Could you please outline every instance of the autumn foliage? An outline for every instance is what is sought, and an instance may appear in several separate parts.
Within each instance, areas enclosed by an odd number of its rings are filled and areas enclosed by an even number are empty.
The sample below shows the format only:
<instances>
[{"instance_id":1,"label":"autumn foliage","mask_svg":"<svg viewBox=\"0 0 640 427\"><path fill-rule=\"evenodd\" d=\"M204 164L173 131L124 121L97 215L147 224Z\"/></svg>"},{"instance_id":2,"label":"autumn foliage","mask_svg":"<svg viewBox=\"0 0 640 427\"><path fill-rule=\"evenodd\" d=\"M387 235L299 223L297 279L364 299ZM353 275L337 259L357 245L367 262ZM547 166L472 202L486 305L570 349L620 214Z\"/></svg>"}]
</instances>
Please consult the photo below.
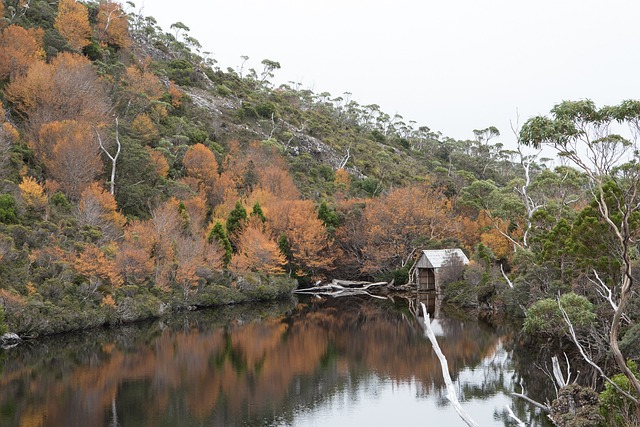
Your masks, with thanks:
<instances>
[{"instance_id":1,"label":"autumn foliage","mask_svg":"<svg viewBox=\"0 0 640 427\"><path fill-rule=\"evenodd\" d=\"M366 243L363 250L365 257L363 271L373 273L402 267L407 261L413 250L419 247L430 240L454 239L458 237L460 232L459 224L450 202L440 189L432 188L425 184L394 190L387 195L368 201L363 212L363 231Z\"/></svg>"},{"instance_id":2,"label":"autumn foliage","mask_svg":"<svg viewBox=\"0 0 640 427\"><path fill-rule=\"evenodd\" d=\"M42 48L42 43L43 31L40 29L27 29L16 25L12 25L0 31L0 79L5 79L9 77L17 77L25 74L32 65L44 59L44 52Z\"/></svg>"},{"instance_id":3,"label":"autumn foliage","mask_svg":"<svg viewBox=\"0 0 640 427\"><path fill-rule=\"evenodd\" d=\"M57 121L48 123L42 126L37 139L32 145L37 156L50 173L51 178L57 182L62 190L72 198L77 199L87 186L91 184L102 171L103 165L100 156L100 148L88 124L71 120Z\"/></svg>"},{"instance_id":4,"label":"autumn foliage","mask_svg":"<svg viewBox=\"0 0 640 427\"><path fill-rule=\"evenodd\" d=\"M109 0L100 2L94 33L100 44L117 46L123 48L129 46L131 42L128 31L128 20L126 15L119 4L112 1Z\"/></svg>"},{"instance_id":5,"label":"autumn foliage","mask_svg":"<svg viewBox=\"0 0 640 427\"><path fill-rule=\"evenodd\" d=\"M15 110L27 118L32 129L35 133L45 124L53 121L74 120L95 125L104 120L110 107L109 101L104 87L100 81L91 63L86 57L76 54L63 52L54 57L50 63L38 62L33 63L26 74L17 76L5 89L6 98L13 103Z\"/></svg>"},{"instance_id":6,"label":"autumn foliage","mask_svg":"<svg viewBox=\"0 0 640 427\"><path fill-rule=\"evenodd\" d=\"M280 251L276 242L265 231L260 221L252 221L243 231L238 241L238 245L237 254L231 259L231 268L240 273L248 271L254 271L269 274L280 274L284 272L283 268L286 261L285 257Z\"/></svg>"},{"instance_id":7,"label":"autumn foliage","mask_svg":"<svg viewBox=\"0 0 640 427\"><path fill-rule=\"evenodd\" d=\"M87 7L83 4L74 0L60 0L58 7L58 12L54 26L58 31L67 41L72 48L77 51L90 44L91 30L89 22Z\"/></svg>"},{"instance_id":8,"label":"autumn foliage","mask_svg":"<svg viewBox=\"0 0 640 427\"><path fill-rule=\"evenodd\" d=\"M102 232L106 239L113 240L120 236L126 221L123 215L118 212L116 203L114 197L101 186L97 183L93 183L83 190L79 201L78 218L79 222L84 225L98 228Z\"/></svg>"}]
</instances>

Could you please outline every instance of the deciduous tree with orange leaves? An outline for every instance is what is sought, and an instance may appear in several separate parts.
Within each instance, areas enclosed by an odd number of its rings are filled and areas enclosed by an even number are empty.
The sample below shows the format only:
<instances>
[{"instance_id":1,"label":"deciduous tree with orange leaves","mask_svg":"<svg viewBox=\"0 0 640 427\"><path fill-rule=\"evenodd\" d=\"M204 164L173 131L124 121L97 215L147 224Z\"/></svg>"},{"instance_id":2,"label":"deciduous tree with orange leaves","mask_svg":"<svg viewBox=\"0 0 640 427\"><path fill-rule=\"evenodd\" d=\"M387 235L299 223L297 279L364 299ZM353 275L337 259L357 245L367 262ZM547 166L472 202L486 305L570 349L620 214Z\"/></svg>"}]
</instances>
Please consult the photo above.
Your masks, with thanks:
<instances>
[{"instance_id":1,"label":"deciduous tree with orange leaves","mask_svg":"<svg viewBox=\"0 0 640 427\"><path fill-rule=\"evenodd\" d=\"M91 61L84 56L72 53L64 52L54 57L50 63L38 62L33 64L25 75L18 76L9 83L5 90L6 99L13 103L14 109L20 114L27 118L32 132L35 136L42 125L53 121L74 120L95 126L104 120L110 108L110 103L104 87L98 78Z\"/></svg>"},{"instance_id":2,"label":"deciduous tree with orange leaves","mask_svg":"<svg viewBox=\"0 0 640 427\"><path fill-rule=\"evenodd\" d=\"M41 127L38 138L32 145L37 158L43 163L51 178L55 180L63 191L70 197L75 199L79 198L84 189L91 184L102 170L103 166L100 156L100 148L88 124L70 120L48 123Z\"/></svg>"},{"instance_id":3,"label":"deciduous tree with orange leaves","mask_svg":"<svg viewBox=\"0 0 640 427\"><path fill-rule=\"evenodd\" d=\"M103 233L105 240L113 240L121 236L126 220L123 215L118 212L116 202L113 196L108 192L98 183L93 183L83 191L79 202L79 206L77 216L80 224L99 228Z\"/></svg>"},{"instance_id":4,"label":"deciduous tree with orange leaves","mask_svg":"<svg viewBox=\"0 0 640 427\"><path fill-rule=\"evenodd\" d=\"M363 231L366 241L366 246L363 251L366 257L362 271L368 274L375 274L403 267L414 249L429 241L447 239L457 239L459 232L459 226L449 201L440 189L435 189L426 184L421 184L395 190L386 195L369 201L363 213Z\"/></svg>"},{"instance_id":5,"label":"deciduous tree with orange leaves","mask_svg":"<svg viewBox=\"0 0 640 427\"><path fill-rule=\"evenodd\" d=\"M122 81L121 91L117 96L118 100L126 112L131 111L135 114L149 110L151 103L160 99L165 92L165 88L157 76L147 69L147 62L144 62L138 66L132 65L126 68Z\"/></svg>"},{"instance_id":6,"label":"deciduous tree with orange leaves","mask_svg":"<svg viewBox=\"0 0 640 427\"><path fill-rule=\"evenodd\" d=\"M43 61L45 56L42 46L43 29L26 29L20 26L15 25L11 25L0 32L0 79L5 79L9 77L16 77L25 74L29 68L36 62Z\"/></svg>"},{"instance_id":7,"label":"deciduous tree with orange leaves","mask_svg":"<svg viewBox=\"0 0 640 427\"><path fill-rule=\"evenodd\" d=\"M100 44L110 45L122 48L128 47L131 42L128 30L128 20L126 14L119 3L109 0L101 1L98 9L97 20L95 26L95 35Z\"/></svg>"},{"instance_id":8,"label":"deciduous tree with orange leaves","mask_svg":"<svg viewBox=\"0 0 640 427\"><path fill-rule=\"evenodd\" d=\"M37 132L43 124L54 121L69 120L85 121L93 126L104 120L111 106L105 88L99 79L91 62L86 57L74 53L62 52L52 59L50 63L38 62L34 63L26 74L13 79L6 88L5 93L8 100L12 102L16 111L27 118L32 129Z\"/></svg>"},{"instance_id":9,"label":"deciduous tree with orange leaves","mask_svg":"<svg viewBox=\"0 0 640 427\"><path fill-rule=\"evenodd\" d=\"M334 258L331 249L331 242L324 224L318 217L317 210L314 203L309 200L276 200L269 207L268 225L272 232L272 238L277 239L284 235L287 240L295 266L299 269L296 273L316 275L319 271L328 271L332 269L332 262Z\"/></svg>"},{"instance_id":10,"label":"deciduous tree with orange leaves","mask_svg":"<svg viewBox=\"0 0 640 427\"><path fill-rule=\"evenodd\" d=\"M42 186L33 178L28 176L23 178L22 182L19 185L20 193L23 201L27 208L35 212L39 213L44 211L47 205L47 197Z\"/></svg>"},{"instance_id":11,"label":"deciduous tree with orange leaves","mask_svg":"<svg viewBox=\"0 0 640 427\"><path fill-rule=\"evenodd\" d=\"M72 49L79 51L90 43L91 29L89 22L88 11L87 7L83 4L74 0L60 0L58 7L58 13L54 22L54 26L59 33L65 38Z\"/></svg>"},{"instance_id":12,"label":"deciduous tree with orange leaves","mask_svg":"<svg viewBox=\"0 0 640 427\"><path fill-rule=\"evenodd\" d=\"M257 219L253 219L244 229L239 237L237 244L238 249L236 254L232 257L231 264L231 269L239 273L250 271L260 272L266 274L282 274L284 271L283 267L286 261L285 257L280 251L277 244L265 231L262 222Z\"/></svg>"},{"instance_id":13,"label":"deciduous tree with orange leaves","mask_svg":"<svg viewBox=\"0 0 640 427\"><path fill-rule=\"evenodd\" d=\"M157 244L157 237L151 221L145 221L133 220L125 229L124 236L115 259L116 266L125 282L132 284L141 284L150 279L154 270L154 263L152 258L155 245Z\"/></svg>"},{"instance_id":14,"label":"deciduous tree with orange leaves","mask_svg":"<svg viewBox=\"0 0 640 427\"><path fill-rule=\"evenodd\" d=\"M106 257L104 252L98 247L92 244L87 244L78 252L74 254L72 260L74 268L77 274L85 278L95 289L104 284L118 287L122 285L123 281L114 262L111 258Z\"/></svg>"},{"instance_id":15,"label":"deciduous tree with orange leaves","mask_svg":"<svg viewBox=\"0 0 640 427\"><path fill-rule=\"evenodd\" d=\"M187 175L195 178L199 180L201 184L201 188L207 196L207 201L210 206L215 206L221 203L223 195L219 183L218 164L216 159L211 150L201 143L197 143L189 148L185 154L183 162Z\"/></svg>"}]
</instances>

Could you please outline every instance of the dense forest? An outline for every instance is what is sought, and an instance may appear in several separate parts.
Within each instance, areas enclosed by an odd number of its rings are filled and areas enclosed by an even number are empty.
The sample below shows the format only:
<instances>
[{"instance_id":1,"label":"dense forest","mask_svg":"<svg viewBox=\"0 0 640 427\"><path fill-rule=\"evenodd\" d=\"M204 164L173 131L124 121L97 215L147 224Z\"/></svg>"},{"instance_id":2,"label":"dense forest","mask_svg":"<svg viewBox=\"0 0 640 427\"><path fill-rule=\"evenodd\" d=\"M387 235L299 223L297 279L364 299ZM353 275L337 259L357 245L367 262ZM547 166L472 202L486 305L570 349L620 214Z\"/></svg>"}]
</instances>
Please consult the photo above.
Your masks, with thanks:
<instances>
[{"instance_id":1,"label":"dense forest","mask_svg":"<svg viewBox=\"0 0 640 427\"><path fill-rule=\"evenodd\" d=\"M639 175L635 142L640 130L640 101L622 101L619 105L600 107L587 100L560 102L547 116L533 117L513 129L518 145L508 150L500 141L500 131L492 126L473 131L473 140L457 141L399 115L390 116L375 105L360 105L348 94L315 93L295 83L272 84L280 63L264 58L261 69L221 69L180 21L166 32L151 18L138 13L133 3L26 0L6 0L0 4L0 328L28 336L156 317L173 310L287 296L293 288L331 277L405 281L420 249L461 247L472 261L466 269L450 264L442 291L445 301L523 318L527 340L565 351L595 368L593 375L580 377L558 401L595 389L602 393L600 411L586 411L580 425L625 425L639 422L640 408L638 298L635 286L640 264L636 239L640 222ZM557 161L540 157L542 145L556 148Z\"/></svg>"}]
</instances>

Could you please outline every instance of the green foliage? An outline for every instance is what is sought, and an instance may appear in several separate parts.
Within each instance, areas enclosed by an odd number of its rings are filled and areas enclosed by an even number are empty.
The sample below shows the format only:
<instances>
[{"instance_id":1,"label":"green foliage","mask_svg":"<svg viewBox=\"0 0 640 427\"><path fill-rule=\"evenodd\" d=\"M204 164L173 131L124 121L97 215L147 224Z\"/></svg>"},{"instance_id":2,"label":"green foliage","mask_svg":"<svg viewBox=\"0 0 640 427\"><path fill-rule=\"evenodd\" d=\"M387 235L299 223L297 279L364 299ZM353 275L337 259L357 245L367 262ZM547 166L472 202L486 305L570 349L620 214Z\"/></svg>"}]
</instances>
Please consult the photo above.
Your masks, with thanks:
<instances>
[{"instance_id":1,"label":"green foliage","mask_svg":"<svg viewBox=\"0 0 640 427\"><path fill-rule=\"evenodd\" d=\"M640 362L640 346L637 344L640 343L640 323L635 322L630 328L625 331L619 344L621 352L629 359L631 359L637 362ZM629 307L628 312L636 312L633 308Z\"/></svg>"},{"instance_id":2,"label":"green foliage","mask_svg":"<svg viewBox=\"0 0 640 427\"><path fill-rule=\"evenodd\" d=\"M365 194L366 196L373 197L378 196L383 190L381 181L375 178L368 177L364 179L353 183L353 187L356 193L360 192Z\"/></svg>"},{"instance_id":3,"label":"green foliage","mask_svg":"<svg viewBox=\"0 0 640 427\"><path fill-rule=\"evenodd\" d=\"M243 227L244 223L247 219L247 214L246 210L240 201L237 201L235 207L230 213L226 223L226 228L229 235L237 234Z\"/></svg>"},{"instance_id":4,"label":"green foliage","mask_svg":"<svg viewBox=\"0 0 640 427\"><path fill-rule=\"evenodd\" d=\"M142 218L148 218L149 210L152 205L152 201L158 197L165 183L165 179L158 175L151 161L149 154L142 145L135 141L127 138L122 138L122 149L116 165L116 188L115 197L119 208L124 215Z\"/></svg>"},{"instance_id":5,"label":"green foliage","mask_svg":"<svg viewBox=\"0 0 640 427\"><path fill-rule=\"evenodd\" d=\"M55 206L65 209L67 209L71 208L71 205L64 193L58 191L52 196L51 197L51 203Z\"/></svg>"},{"instance_id":6,"label":"green foliage","mask_svg":"<svg viewBox=\"0 0 640 427\"><path fill-rule=\"evenodd\" d=\"M250 216L259 218L261 222L265 223L266 222L266 218L262 209L258 201L257 203L257 200L253 207Z\"/></svg>"},{"instance_id":7,"label":"green foliage","mask_svg":"<svg viewBox=\"0 0 640 427\"><path fill-rule=\"evenodd\" d=\"M7 332L7 326L5 323L4 313L4 309L2 305L0 303L0 335L1 335Z\"/></svg>"},{"instance_id":8,"label":"green foliage","mask_svg":"<svg viewBox=\"0 0 640 427\"><path fill-rule=\"evenodd\" d=\"M11 224L17 223L18 219L17 220L16 203L14 197L10 194L0 194L0 223Z\"/></svg>"},{"instance_id":9,"label":"green foliage","mask_svg":"<svg viewBox=\"0 0 640 427\"><path fill-rule=\"evenodd\" d=\"M189 230L190 226L190 218L188 213L184 204L181 200L178 206L178 212L181 219L183 231L187 232Z\"/></svg>"},{"instance_id":10,"label":"green foliage","mask_svg":"<svg viewBox=\"0 0 640 427\"><path fill-rule=\"evenodd\" d=\"M324 223L325 227L335 229L339 224L339 220L335 210L329 208L328 204L323 200L320 204L318 208L318 218Z\"/></svg>"},{"instance_id":11,"label":"green foliage","mask_svg":"<svg viewBox=\"0 0 640 427\"><path fill-rule=\"evenodd\" d=\"M478 304L475 286L467 280L462 280L460 281L452 282L445 285L441 286L443 301L463 307L476 307Z\"/></svg>"},{"instance_id":12,"label":"green foliage","mask_svg":"<svg viewBox=\"0 0 640 427\"><path fill-rule=\"evenodd\" d=\"M219 244L225 252L223 258L224 267L226 268L231 260L233 252L231 244L226 232L222 224L217 220L210 232L208 236L208 241L211 242L215 239Z\"/></svg>"},{"instance_id":13,"label":"green foliage","mask_svg":"<svg viewBox=\"0 0 640 427\"><path fill-rule=\"evenodd\" d=\"M606 381L604 390L600 394L600 414L604 417L605 425L612 427L621 427L637 425L639 421L636 417L636 407L635 403L622 394L611 384ZM631 385L628 378L623 374L615 374L611 379L620 389L633 395L635 390ZM638 365L632 361L628 361L627 365L635 376L639 377Z\"/></svg>"},{"instance_id":14,"label":"green foliage","mask_svg":"<svg viewBox=\"0 0 640 427\"><path fill-rule=\"evenodd\" d=\"M555 337L561 337L568 333L569 329L564 320L556 299L546 298L536 302L527 311L526 317L523 328L526 333L538 335L545 335ZM560 304L567 314L575 330L590 328L596 317L593 304L589 300L582 296L574 293L568 293L560 296Z\"/></svg>"},{"instance_id":15,"label":"green foliage","mask_svg":"<svg viewBox=\"0 0 640 427\"><path fill-rule=\"evenodd\" d=\"M44 47L45 52L48 60L57 55L58 53L69 49L67 42L54 27L46 30L43 37Z\"/></svg>"},{"instance_id":16,"label":"green foliage","mask_svg":"<svg viewBox=\"0 0 640 427\"><path fill-rule=\"evenodd\" d=\"M296 280L286 276L266 276L255 273L248 273L238 281L237 286L252 300L265 301L269 301L277 299L289 294L295 288L297 284Z\"/></svg>"},{"instance_id":17,"label":"green foliage","mask_svg":"<svg viewBox=\"0 0 640 427\"><path fill-rule=\"evenodd\" d=\"M371 139L377 142L381 143L385 142L386 138L384 134L378 130L376 129L374 129L370 134Z\"/></svg>"},{"instance_id":18,"label":"green foliage","mask_svg":"<svg viewBox=\"0 0 640 427\"><path fill-rule=\"evenodd\" d=\"M197 75L195 70L193 64L186 60L180 59L176 59L167 63L165 70L168 78L177 84L183 86L197 86Z\"/></svg>"}]
</instances>

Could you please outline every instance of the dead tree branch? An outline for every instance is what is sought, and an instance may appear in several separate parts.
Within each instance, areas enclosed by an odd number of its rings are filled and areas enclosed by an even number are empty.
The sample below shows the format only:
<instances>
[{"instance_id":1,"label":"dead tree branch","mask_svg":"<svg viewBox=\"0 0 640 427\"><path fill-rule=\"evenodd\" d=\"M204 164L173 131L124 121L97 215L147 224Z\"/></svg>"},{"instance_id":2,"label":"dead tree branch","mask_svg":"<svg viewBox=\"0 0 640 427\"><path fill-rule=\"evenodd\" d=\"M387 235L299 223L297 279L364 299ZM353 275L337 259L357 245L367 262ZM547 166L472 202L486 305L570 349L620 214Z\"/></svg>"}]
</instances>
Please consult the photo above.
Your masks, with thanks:
<instances>
[{"instance_id":1,"label":"dead tree branch","mask_svg":"<svg viewBox=\"0 0 640 427\"><path fill-rule=\"evenodd\" d=\"M446 397L451 402L458 414L467 425L471 427L480 427L464 410L457 397L456 391L450 376L446 358L440 348L434 333L430 325L430 318L424 303L421 303L422 310L424 318L424 322L426 329L426 334L429 339L436 354L440 362L445 383L447 391Z\"/></svg>"}]
</instances>

